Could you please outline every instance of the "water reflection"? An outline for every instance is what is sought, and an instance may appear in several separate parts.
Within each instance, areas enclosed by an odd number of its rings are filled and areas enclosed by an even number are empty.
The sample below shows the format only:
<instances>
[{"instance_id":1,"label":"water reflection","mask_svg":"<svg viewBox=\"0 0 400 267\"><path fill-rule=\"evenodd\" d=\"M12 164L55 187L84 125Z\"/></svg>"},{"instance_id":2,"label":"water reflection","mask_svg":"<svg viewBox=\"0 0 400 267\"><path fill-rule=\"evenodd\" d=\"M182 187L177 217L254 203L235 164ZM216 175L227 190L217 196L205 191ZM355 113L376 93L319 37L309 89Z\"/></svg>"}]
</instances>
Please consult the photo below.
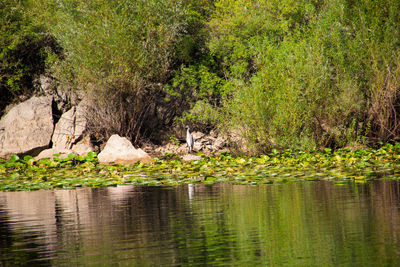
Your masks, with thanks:
<instances>
[{"instance_id":1,"label":"water reflection","mask_svg":"<svg viewBox=\"0 0 400 267\"><path fill-rule=\"evenodd\" d=\"M340 186L327 182L303 183L291 183L278 185L240 186L221 184L214 186L192 185L168 188L123 186L110 188L0 193L0 255L1 265L29 264L48 265L78 265L101 264L108 265L116 263L129 266L207 265L211 266L270 265L287 266L356 265L396 265L400 259L400 248L399 183L395 181L377 181L367 184L352 184Z\"/></svg>"}]
</instances>

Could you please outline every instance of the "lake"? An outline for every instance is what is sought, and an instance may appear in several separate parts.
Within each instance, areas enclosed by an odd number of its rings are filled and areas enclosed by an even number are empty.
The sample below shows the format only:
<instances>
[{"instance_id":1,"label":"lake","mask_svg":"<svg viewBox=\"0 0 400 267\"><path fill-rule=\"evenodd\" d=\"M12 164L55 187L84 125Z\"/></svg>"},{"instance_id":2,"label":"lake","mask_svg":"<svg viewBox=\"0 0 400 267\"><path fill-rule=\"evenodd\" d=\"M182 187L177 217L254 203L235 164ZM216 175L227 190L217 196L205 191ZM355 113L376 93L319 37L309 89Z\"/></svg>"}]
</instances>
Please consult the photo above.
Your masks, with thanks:
<instances>
[{"instance_id":1,"label":"lake","mask_svg":"<svg viewBox=\"0 0 400 267\"><path fill-rule=\"evenodd\" d=\"M100 188L83 188L71 190L47 190L28 192L0 192L0 266L26 265L33 266L83 266L88 265L117 266L398 266L400 261L400 185L398 181L377 180L366 183L351 183L339 185L329 181L307 182L293 182L277 184L250 186L221 183L210 186L189 184L175 187L152 187L124 186Z\"/></svg>"}]
</instances>

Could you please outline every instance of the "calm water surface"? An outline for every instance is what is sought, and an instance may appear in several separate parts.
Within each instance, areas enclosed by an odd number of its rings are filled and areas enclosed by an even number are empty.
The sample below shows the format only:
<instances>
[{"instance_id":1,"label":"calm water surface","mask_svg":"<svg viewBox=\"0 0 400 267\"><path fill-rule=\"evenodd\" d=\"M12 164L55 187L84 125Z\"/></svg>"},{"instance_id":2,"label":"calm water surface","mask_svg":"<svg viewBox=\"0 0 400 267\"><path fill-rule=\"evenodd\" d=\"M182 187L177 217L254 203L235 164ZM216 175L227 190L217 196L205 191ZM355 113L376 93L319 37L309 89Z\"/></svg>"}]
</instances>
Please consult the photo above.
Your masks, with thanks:
<instances>
[{"instance_id":1,"label":"calm water surface","mask_svg":"<svg viewBox=\"0 0 400 267\"><path fill-rule=\"evenodd\" d=\"M84 265L117 266L400 266L400 184L395 181L376 181L365 184L336 185L330 182L301 182L272 185L242 186L225 183L212 186L192 185L173 188L124 186L111 188L43 191L29 192L0 192L0 266L28 265L59 266L79 266Z\"/></svg>"}]
</instances>

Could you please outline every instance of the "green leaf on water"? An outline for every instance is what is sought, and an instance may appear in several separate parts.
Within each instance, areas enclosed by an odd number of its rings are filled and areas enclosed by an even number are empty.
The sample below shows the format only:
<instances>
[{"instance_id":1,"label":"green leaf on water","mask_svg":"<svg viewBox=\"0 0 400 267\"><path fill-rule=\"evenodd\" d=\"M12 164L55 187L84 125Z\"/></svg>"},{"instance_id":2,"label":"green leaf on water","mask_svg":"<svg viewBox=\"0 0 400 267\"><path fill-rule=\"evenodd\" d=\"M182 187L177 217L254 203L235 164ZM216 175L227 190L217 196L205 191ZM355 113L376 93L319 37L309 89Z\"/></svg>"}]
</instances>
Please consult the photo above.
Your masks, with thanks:
<instances>
[{"instance_id":1,"label":"green leaf on water","mask_svg":"<svg viewBox=\"0 0 400 267\"><path fill-rule=\"evenodd\" d=\"M15 162L19 160L20 159L17 155L13 155L11 156L9 161L11 162Z\"/></svg>"}]
</instances>

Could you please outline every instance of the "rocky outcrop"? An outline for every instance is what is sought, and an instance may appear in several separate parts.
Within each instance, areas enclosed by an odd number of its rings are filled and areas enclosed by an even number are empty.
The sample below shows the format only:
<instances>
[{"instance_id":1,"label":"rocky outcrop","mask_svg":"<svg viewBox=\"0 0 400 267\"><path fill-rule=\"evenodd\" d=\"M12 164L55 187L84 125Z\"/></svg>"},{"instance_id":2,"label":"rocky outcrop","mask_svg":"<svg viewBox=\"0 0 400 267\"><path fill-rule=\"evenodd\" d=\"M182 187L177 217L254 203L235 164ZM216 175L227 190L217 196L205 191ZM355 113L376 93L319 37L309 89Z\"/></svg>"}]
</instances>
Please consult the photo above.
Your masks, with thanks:
<instances>
[{"instance_id":1,"label":"rocky outcrop","mask_svg":"<svg viewBox=\"0 0 400 267\"><path fill-rule=\"evenodd\" d=\"M37 156L43 151L39 158L51 157L55 154L72 153L85 156L88 152L98 150L98 146L94 148L89 133L96 137L96 132L89 132L87 119L89 101L85 100L88 96L65 87L60 86L52 77L40 76L36 81L36 93L42 96L35 96L17 105L10 105L4 110L5 114L0 121L0 158L8 158L13 154ZM115 152L110 152L106 149L98 156L105 162L133 163L139 160L147 163L151 162L151 158L147 153L153 156L159 156L169 153L184 155L189 153L183 136L176 134L177 138L164 146L158 147L153 144L142 146L146 153L141 149L135 149L128 140L121 146L125 149L116 148ZM206 135L200 132L194 132L194 153L201 152L207 155L218 154L227 151L229 138L218 136L212 133ZM162 113L162 109L152 114L157 117L156 113Z\"/></svg>"},{"instance_id":2,"label":"rocky outcrop","mask_svg":"<svg viewBox=\"0 0 400 267\"><path fill-rule=\"evenodd\" d=\"M72 149L70 149L59 147L54 147L47 149L43 150L40 154L35 157L35 160L39 160L45 158L54 158L54 155L57 154L57 158L65 158L70 154L85 156L90 152L94 150L93 145L91 144L89 136L85 136L84 138L77 143L72 146Z\"/></svg>"},{"instance_id":3,"label":"rocky outcrop","mask_svg":"<svg viewBox=\"0 0 400 267\"><path fill-rule=\"evenodd\" d=\"M74 153L80 155L85 156L90 152L95 150L89 136L88 135L84 135L82 139L81 139L75 144L71 148Z\"/></svg>"},{"instance_id":4,"label":"rocky outcrop","mask_svg":"<svg viewBox=\"0 0 400 267\"><path fill-rule=\"evenodd\" d=\"M128 164L132 164L138 161L145 163L151 163L152 161L151 157L145 152L141 149L135 149L130 141L124 137L119 137L121 136L115 134L110 137L105 146L103 150L99 153L98 158L99 162L106 164L115 163Z\"/></svg>"},{"instance_id":5,"label":"rocky outcrop","mask_svg":"<svg viewBox=\"0 0 400 267\"><path fill-rule=\"evenodd\" d=\"M194 147L192 153L196 154L197 152L201 152L206 155L210 155L219 154L229 151L228 148L228 136L218 136L215 133L205 134L201 132L194 132L192 133L194 140ZM158 156L163 155L167 153L170 153L179 155L183 155L188 153L188 149L185 141L178 144L176 143L169 143L163 146L151 148L154 150L154 155ZM192 157L185 157L184 160L192 160L196 159ZM146 150L152 150L151 149Z\"/></svg>"},{"instance_id":6,"label":"rocky outcrop","mask_svg":"<svg viewBox=\"0 0 400 267\"><path fill-rule=\"evenodd\" d=\"M49 147L54 128L52 112L52 97L48 96L42 97L33 97L28 100L17 105L10 110L0 121L0 158L7 158L14 154L24 154L37 155L41 151Z\"/></svg>"},{"instance_id":7,"label":"rocky outcrop","mask_svg":"<svg viewBox=\"0 0 400 267\"><path fill-rule=\"evenodd\" d=\"M87 125L87 121L85 116L85 112L86 106L85 101L81 101L77 107L73 107L62 115L59 120L55 127L54 133L52 139L53 147L58 148L67 149L71 149L78 141L82 139Z\"/></svg>"},{"instance_id":8,"label":"rocky outcrop","mask_svg":"<svg viewBox=\"0 0 400 267\"><path fill-rule=\"evenodd\" d=\"M208 135L203 134L205 133L198 132L194 132L192 136L196 139L194 149L196 151L203 151L212 152L221 151L227 144L227 139L225 136L225 138L221 136L216 136L212 134Z\"/></svg>"},{"instance_id":9,"label":"rocky outcrop","mask_svg":"<svg viewBox=\"0 0 400 267\"><path fill-rule=\"evenodd\" d=\"M54 105L59 113L64 113L72 107L70 106L77 106L83 97L83 93L77 90L73 90L69 87L65 85L59 85L56 80L50 77L42 75L37 79L35 81L37 92L37 94L49 96L53 97Z\"/></svg>"},{"instance_id":10,"label":"rocky outcrop","mask_svg":"<svg viewBox=\"0 0 400 267\"><path fill-rule=\"evenodd\" d=\"M37 95L17 105L6 107L5 114L0 121L0 158L9 158L12 154L36 156L43 151L41 157L52 157L52 154L63 154L65 151L81 155L85 155L89 152L94 150L87 132L87 124L86 115L87 101L81 100L84 96L79 92L58 85L57 81L49 77L43 75L35 80L35 89Z\"/></svg>"},{"instance_id":11,"label":"rocky outcrop","mask_svg":"<svg viewBox=\"0 0 400 267\"><path fill-rule=\"evenodd\" d=\"M75 107L73 107L73 108L63 114L62 115L59 120L55 127L54 133L52 138L53 146L54 147L68 149L72 146L72 142L75 138L74 131L75 133Z\"/></svg>"}]
</instances>

